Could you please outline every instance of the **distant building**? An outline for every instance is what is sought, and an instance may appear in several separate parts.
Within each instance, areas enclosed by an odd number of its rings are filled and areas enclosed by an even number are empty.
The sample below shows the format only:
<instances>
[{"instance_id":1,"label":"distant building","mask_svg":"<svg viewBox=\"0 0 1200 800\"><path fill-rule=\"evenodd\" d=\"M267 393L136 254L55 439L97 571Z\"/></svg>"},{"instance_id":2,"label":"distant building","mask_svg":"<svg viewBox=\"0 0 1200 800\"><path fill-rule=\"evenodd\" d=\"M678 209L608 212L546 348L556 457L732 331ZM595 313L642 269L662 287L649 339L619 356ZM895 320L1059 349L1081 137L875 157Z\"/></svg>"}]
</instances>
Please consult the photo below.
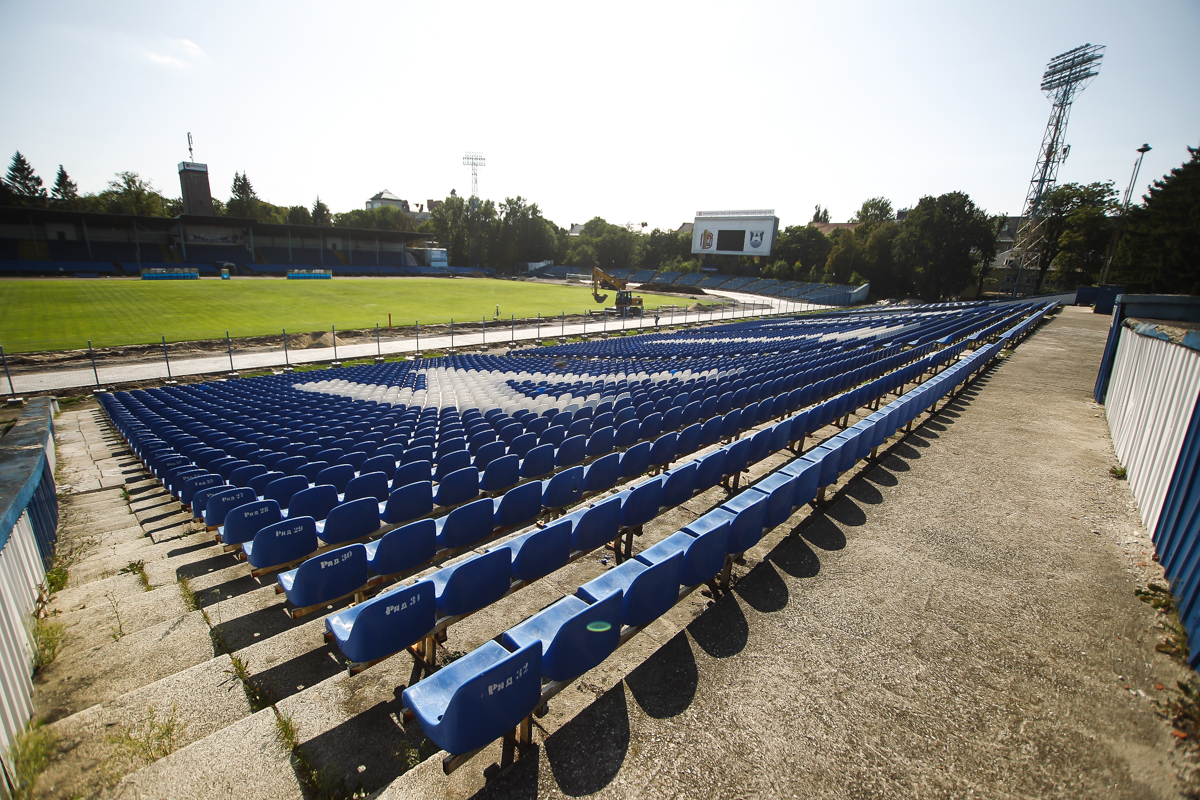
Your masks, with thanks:
<instances>
[{"instance_id":1,"label":"distant building","mask_svg":"<svg viewBox=\"0 0 1200 800\"><path fill-rule=\"evenodd\" d=\"M823 222L811 222L810 225L817 228L820 232L826 235L830 235L834 230L848 230L852 231L862 223L854 222L837 223Z\"/></svg>"},{"instance_id":2,"label":"distant building","mask_svg":"<svg viewBox=\"0 0 1200 800\"><path fill-rule=\"evenodd\" d=\"M390 206L395 207L406 213L410 213L409 203L385 189L372 197L366 201L366 209L369 210L386 206Z\"/></svg>"},{"instance_id":3,"label":"distant building","mask_svg":"<svg viewBox=\"0 0 1200 800\"><path fill-rule=\"evenodd\" d=\"M585 225L574 223L572 223L567 232L567 235L573 237L581 235L582 229Z\"/></svg>"},{"instance_id":4,"label":"distant building","mask_svg":"<svg viewBox=\"0 0 1200 800\"><path fill-rule=\"evenodd\" d=\"M684 234L691 236L694 231L694 222L685 222L674 232L677 234Z\"/></svg>"},{"instance_id":5,"label":"distant building","mask_svg":"<svg viewBox=\"0 0 1200 800\"><path fill-rule=\"evenodd\" d=\"M179 162L179 175L181 187L184 214L194 216L213 216L214 212L211 197L207 165L202 163L190 162Z\"/></svg>"}]
</instances>

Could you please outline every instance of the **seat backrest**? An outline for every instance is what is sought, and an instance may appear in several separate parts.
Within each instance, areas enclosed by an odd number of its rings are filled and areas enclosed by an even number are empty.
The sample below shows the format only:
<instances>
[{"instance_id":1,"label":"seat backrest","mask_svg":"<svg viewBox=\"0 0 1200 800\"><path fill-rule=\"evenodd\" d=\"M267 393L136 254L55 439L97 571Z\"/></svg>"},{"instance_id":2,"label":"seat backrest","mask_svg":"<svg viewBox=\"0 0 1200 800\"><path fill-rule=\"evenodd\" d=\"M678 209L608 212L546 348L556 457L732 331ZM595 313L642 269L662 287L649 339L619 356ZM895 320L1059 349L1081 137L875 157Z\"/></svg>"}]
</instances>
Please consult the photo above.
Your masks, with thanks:
<instances>
[{"instance_id":1,"label":"seat backrest","mask_svg":"<svg viewBox=\"0 0 1200 800\"><path fill-rule=\"evenodd\" d=\"M636 419L630 419L620 424L616 431L614 442L614 446L619 449L630 447L639 441L640 435L641 423Z\"/></svg>"},{"instance_id":2,"label":"seat backrest","mask_svg":"<svg viewBox=\"0 0 1200 800\"><path fill-rule=\"evenodd\" d=\"M316 550L318 546L315 522L310 516L284 520L262 527L253 538L253 549L248 555L248 560L251 566L260 569L287 564L301 560Z\"/></svg>"},{"instance_id":3,"label":"seat backrest","mask_svg":"<svg viewBox=\"0 0 1200 800\"><path fill-rule=\"evenodd\" d=\"M760 540L763 534L763 529L769 496L755 492L745 492L725 502L721 507L736 515L731 524L728 548L731 553L738 553L750 548Z\"/></svg>"},{"instance_id":4,"label":"seat backrest","mask_svg":"<svg viewBox=\"0 0 1200 800\"><path fill-rule=\"evenodd\" d=\"M749 440L750 444L747 451L747 463L751 465L756 463L766 458L770 451L770 445L772 436L772 432L769 428L755 433Z\"/></svg>"},{"instance_id":5,"label":"seat backrest","mask_svg":"<svg viewBox=\"0 0 1200 800\"><path fill-rule=\"evenodd\" d=\"M521 477L527 479L544 477L554 471L554 445L546 444L531 449L526 455L521 465Z\"/></svg>"},{"instance_id":6,"label":"seat backrest","mask_svg":"<svg viewBox=\"0 0 1200 800\"><path fill-rule=\"evenodd\" d=\"M226 517L229 512L240 506L257 501L257 496L250 488L226 486L223 490L209 495L203 511L203 518L207 527L217 527L225 524Z\"/></svg>"},{"instance_id":7,"label":"seat backrest","mask_svg":"<svg viewBox=\"0 0 1200 800\"><path fill-rule=\"evenodd\" d=\"M509 454L495 459L488 464L484 472L482 490L490 492L503 490L517 484L520 479L520 459L514 454Z\"/></svg>"},{"instance_id":8,"label":"seat backrest","mask_svg":"<svg viewBox=\"0 0 1200 800\"><path fill-rule=\"evenodd\" d=\"M557 466L563 467L582 463L586 457L587 438L581 434L565 439L559 446L555 458Z\"/></svg>"},{"instance_id":9,"label":"seat backrest","mask_svg":"<svg viewBox=\"0 0 1200 800\"><path fill-rule=\"evenodd\" d=\"M717 485L724 477L727 451L724 447L702 456L697 462L696 491L703 491Z\"/></svg>"},{"instance_id":10,"label":"seat backrest","mask_svg":"<svg viewBox=\"0 0 1200 800\"><path fill-rule=\"evenodd\" d=\"M366 549L361 543L331 550L307 560L297 569L288 598L297 608L327 603L350 594L367 584L368 575Z\"/></svg>"},{"instance_id":11,"label":"seat backrest","mask_svg":"<svg viewBox=\"0 0 1200 800\"><path fill-rule=\"evenodd\" d=\"M396 468L392 482L394 489L413 483L431 481L432 464L427 461L415 461L417 462L406 463Z\"/></svg>"},{"instance_id":12,"label":"seat backrest","mask_svg":"<svg viewBox=\"0 0 1200 800\"><path fill-rule=\"evenodd\" d=\"M627 450L621 457L620 478L632 478L641 475L649 468L651 447L651 442L640 442Z\"/></svg>"},{"instance_id":13,"label":"seat backrest","mask_svg":"<svg viewBox=\"0 0 1200 800\"><path fill-rule=\"evenodd\" d=\"M621 517L621 526L630 527L641 525L657 516L659 509L662 504L662 477L656 477L632 489L622 504Z\"/></svg>"},{"instance_id":14,"label":"seat backrest","mask_svg":"<svg viewBox=\"0 0 1200 800\"><path fill-rule=\"evenodd\" d=\"M282 472L286 475L293 475L300 474L299 470L307 463L307 459L302 456L289 456L277 461L274 466L276 470Z\"/></svg>"},{"instance_id":15,"label":"seat backrest","mask_svg":"<svg viewBox=\"0 0 1200 800\"><path fill-rule=\"evenodd\" d=\"M613 451L615 440L615 430L610 426L606 426L594 431L589 438L587 444L587 457L596 457L606 455Z\"/></svg>"},{"instance_id":16,"label":"seat backrest","mask_svg":"<svg viewBox=\"0 0 1200 800\"><path fill-rule=\"evenodd\" d=\"M630 584L624 594L622 620L627 625L633 626L646 624L659 617L673 606L677 601L683 573L684 553L677 553L639 572ZM628 565L641 564L631 560ZM634 569L623 565L615 569L627 568Z\"/></svg>"},{"instance_id":17,"label":"seat backrest","mask_svg":"<svg viewBox=\"0 0 1200 800\"><path fill-rule=\"evenodd\" d=\"M333 508L338 505L338 494L336 488L329 484L321 484L297 492L293 495L287 508L289 517L310 516L319 521L325 519Z\"/></svg>"},{"instance_id":18,"label":"seat backrest","mask_svg":"<svg viewBox=\"0 0 1200 800\"><path fill-rule=\"evenodd\" d=\"M491 499L483 498L459 507L450 512L440 523L440 529L437 533L437 543L440 547L453 549L464 547L485 538L492 533L494 505Z\"/></svg>"},{"instance_id":19,"label":"seat backrest","mask_svg":"<svg viewBox=\"0 0 1200 800\"><path fill-rule=\"evenodd\" d=\"M708 446L716 443L721 437L724 418L719 416L715 416L710 418L702 424L700 444L701 447Z\"/></svg>"},{"instance_id":20,"label":"seat backrest","mask_svg":"<svg viewBox=\"0 0 1200 800\"><path fill-rule=\"evenodd\" d=\"M725 476L735 475L745 469L748 465L748 458L750 447L750 439L740 439L725 447L727 454L725 468Z\"/></svg>"},{"instance_id":21,"label":"seat backrest","mask_svg":"<svg viewBox=\"0 0 1200 800\"><path fill-rule=\"evenodd\" d=\"M563 507L579 500L583 492L584 480L584 467L576 466L557 474L547 481L543 490L542 505L546 508L554 509Z\"/></svg>"},{"instance_id":22,"label":"seat backrest","mask_svg":"<svg viewBox=\"0 0 1200 800\"><path fill-rule=\"evenodd\" d=\"M322 471L330 466L329 462L318 461L316 462L309 462L300 467L295 474L302 475L308 480L310 484L317 485L316 478Z\"/></svg>"},{"instance_id":23,"label":"seat backrest","mask_svg":"<svg viewBox=\"0 0 1200 800\"><path fill-rule=\"evenodd\" d=\"M663 413L662 424L662 430L667 431L676 431L680 427L683 417L683 409L679 407L672 407Z\"/></svg>"},{"instance_id":24,"label":"seat backrest","mask_svg":"<svg viewBox=\"0 0 1200 800\"><path fill-rule=\"evenodd\" d=\"M293 495L302 490L308 488L308 482L303 476L293 475L279 478L270 482L264 487L263 498L276 500L283 509L287 509Z\"/></svg>"},{"instance_id":25,"label":"seat backrest","mask_svg":"<svg viewBox=\"0 0 1200 800\"><path fill-rule=\"evenodd\" d=\"M435 505L444 506L453 506L469 501L479 494L479 478L478 471L473 467L467 467L450 473L439 483L434 498Z\"/></svg>"},{"instance_id":26,"label":"seat backrest","mask_svg":"<svg viewBox=\"0 0 1200 800\"><path fill-rule=\"evenodd\" d=\"M402 586L351 608L326 617L326 628L333 634L343 654L353 662L366 663L397 652L419 641L433 630L436 620L433 583L426 579L409 586Z\"/></svg>"},{"instance_id":27,"label":"seat backrest","mask_svg":"<svg viewBox=\"0 0 1200 800\"><path fill-rule=\"evenodd\" d=\"M377 502L384 502L388 499L389 490L387 478L383 472L370 472L357 476L349 481L346 488L344 500L349 501L365 498L372 498Z\"/></svg>"},{"instance_id":28,"label":"seat backrest","mask_svg":"<svg viewBox=\"0 0 1200 800\"><path fill-rule=\"evenodd\" d=\"M459 450L446 453L440 456L435 469L434 479L439 482L451 473L465 468L471 466L471 454L466 450Z\"/></svg>"},{"instance_id":29,"label":"seat backrest","mask_svg":"<svg viewBox=\"0 0 1200 800\"><path fill-rule=\"evenodd\" d=\"M585 477L585 492L596 492L605 490L615 485L620 476L620 455L616 453L609 453L593 462L587 467Z\"/></svg>"},{"instance_id":30,"label":"seat backrest","mask_svg":"<svg viewBox=\"0 0 1200 800\"><path fill-rule=\"evenodd\" d=\"M252 540L259 530L273 523L280 522L283 517L279 504L274 500L253 500L248 503L235 507L227 512L224 521L224 528L221 532L221 541L229 545L239 545Z\"/></svg>"},{"instance_id":31,"label":"seat backrest","mask_svg":"<svg viewBox=\"0 0 1200 800\"><path fill-rule=\"evenodd\" d=\"M355 471L359 471L368 458L367 453L356 450L354 451L345 453L341 458L337 459L337 464L349 464Z\"/></svg>"},{"instance_id":32,"label":"seat backrest","mask_svg":"<svg viewBox=\"0 0 1200 800\"><path fill-rule=\"evenodd\" d=\"M547 575L565 565L570 557L572 520L560 520L542 529L537 529L503 545L511 551L511 577L516 580L532 581Z\"/></svg>"},{"instance_id":33,"label":"seat backrest","mask_svg":"<svg viewBox=\"0 0 1200 800\"><path fill-rule=\"evenodd\" d=\"M506 451L506 444L502 441L491 441L477 448L473 462L473 466L482 471L494 460L505 455Z\"/></svg>"},{"instance_id":34,"label":"seat backrest","mask_svg":"<svg viewBox=\"0 0 1200 800\"><path fill-rule=\"evenodd\" d=\"M431 513L433 505L432 481L422 481L407 484L393 490L388 498L383 516L384 520L391 524L398 524L414 520Z\"/></svg>"},{"instance_id":35,"label":"seat backrest","mask_svg":"<svg viewBox=\"0 0 1200 800\"><path fill-rule=\"evenodd\" d=\"M402 466L408 464L423 461L432 463L434 452L432 445L410 446L401 455L400 463Z\"/></svg>"},{"instance_id":36,"label":"seat backrest","mask_svg":"<svg viewBox=\"0 0 1200 800\"><path fill-rule=\"evenodd\" d=\"M544 444L550 444L556 447L562 443L566 437L566 427L559 425L555 425L548 428L539 435L539 445Z\"/></svg>"},{"instance_id":37,"label":"seat backrest","mask_svg":"<svg viewBox=\"0 0 1200 800\"><path fill-rule=\"evenodd\" d=\"M361 539L377 531L381 526L378 503L372 498L368 497L341 503L330 510L320 537L328 544L337 544Z\"/></svg>"},{"instance_id":38,"label":"seat backrest","mask_svg":"<svg viewBox=\"0 0 1200 800\"><path fill-rule=\"evenodd\" d=\"M674 507L690 499L696 487L697 477L697 462L689 462L667 472L663 473L663 494L661 502L662 507Z\"/></svg>"},{"instance_id":39,"label":"seat backrest","mask_svg":"<svg viewBox=\"0 0 1200 800\"><path fill-rule=\"evenodd\" d=\"M434 557L438 547L436 539L436 522L431 519L422 519L396 528L386 534L380 539L375 547L368 549L369 555L373 548L374 553L370 555L369 569L377 575L385 576L406 572L422 565Z\"/></svg>"},{"instance_id":40,"label":"seat backrest","mask_svg":"<svg viewBox=\"0 0 1200 800\"><path fill-rule=\"evenodd\" d=\"M663 417L661 413L657 412L653 412L645 417L641 422L639 428L638 437L643 440L651 440L659 436L663 429Z\"/></svg>"},{"instance_id":41,"label":"seat backrest","mask_svg":"<svg viewBox=\"0 0 1200 800\"><path fill-rule=\"evenodd\" d=\"M251 464L240 468L233 471L229 477L229 481L232 485L246 487L250 487L250 482L252 478L269 472L265 466L258 464Z\"/></svg>"},{"instance_id":42,"label":"seat backrest","mask_svg":"<svg viewBox=\"0 0 1200 800\"><path fill-rule=\"evenodd\" d=\"M381 455L373 456L365 461L359 470L360 474L375 472L382 472L385 476L386 480L390 483L395 475L396 467L396 460L394 456L390 454L383 454Z\"/></svg>"},{"instance_id":43,"label":"seat backrest","mask_svg":"<svg viewBox=\"0 0 1200 800\"><path fill-rule=\"evenodd\" d=\"M337 464L324 470L317 474L315 481L319 484L330 484L336 487L338 493L344 493L348 484L355 476L355 470L350 464Z\"/></svg>"},{"instance_id":44,"label":"seat backrest","mask_svg":"<svg viewBox=\"0 0 1200 800\"><path fill-rule=\"evenodd\" d=\"M451 566L445 567L431 577L436 584L441 584L437 602L438 611L445 615L457 615L470 613L488 605L503 596L510 588L511 560L510 552L505 548L499 548L470 558Z\"/></svg>"},{"instance_id":45,"label":"seat backrest","mask_svg":"<svg viewBox=\"0 0 1200 800\"><path fill-rule=\"evenodd\" d=\"M537 446L537 434L532 432L528 432L515 437L509 446L508 453L519 457L524 458L528 452Z\"/></svg>"},{"instance_id":46,"label":"seat backrest","mask_svg":"<svg viewBox=\"0 0 1200 800\"><path fill-rule=\"evenodd\" d=\"M699 449L702 430L702 424L696 423L683 428L678 437L677 444L677 453L682 456L692 453Z\"/></svg>"},{"instance_id":47,"label":"seat backrest","mask_svg":"<svg viewBox=\"0 0 1200 800\"><path fill-rule=\"evenodd\" d=\"M678 434L672 432L663 434L654 441L651 447L649 458L650 464L654 466L666 465L675 459L677 453L678 439Z\"/></svg>"},{"instance_id":48,"label":"seat backrest","mask_svg":"<svg viewBox=\"0 0 1200 800\"><path fill-rule=\"evenodd\" d=\"M185 505L190 505L192 499L195 494L201 490L223 485L224 482L220 475L212 473L201 473L201 474L190 477L182 484L180 491L180 500Z\"/></svg>"},{"instance_id":49,"label":"seat backrest","mask_svg":"<svg viewBox=\"0 0 1200 800\"><path fill-rule=\"evenodd\" d=\"M508 528L526 524L533 521L541 511L541 484L537 482L530 482L516 487L510 490L495 504L494 525L498 527Z\"/></svg>"}]
</instances>

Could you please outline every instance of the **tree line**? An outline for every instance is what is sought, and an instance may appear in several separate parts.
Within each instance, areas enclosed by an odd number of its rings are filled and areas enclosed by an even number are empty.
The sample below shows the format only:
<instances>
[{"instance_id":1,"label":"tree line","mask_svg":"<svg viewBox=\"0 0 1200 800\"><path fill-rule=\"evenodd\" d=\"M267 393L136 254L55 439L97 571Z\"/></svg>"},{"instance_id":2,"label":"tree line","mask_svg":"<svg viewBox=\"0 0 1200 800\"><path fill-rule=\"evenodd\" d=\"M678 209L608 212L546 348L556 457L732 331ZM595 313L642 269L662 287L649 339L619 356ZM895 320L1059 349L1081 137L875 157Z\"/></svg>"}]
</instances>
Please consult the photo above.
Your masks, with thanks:
<instances>
[{"instance_id":1,"label":"tree line","mask_svg":"<svg viewBox=\"0 0 1200 800\"><path fill-rule=\"evenodd\" d=\"M450 195L421 223L394 206L334 212L317 196L312 205L277 206L260 198L245 172L235 173L227 201L213 200L215 214L270 223L424 232L448 250L450 264L488 266L507 274L517 262L548 262L586 269L641 269L695 272L707 264L722 273L756 275L783 280L859 285L870 281L874 297L913 297L928 301L956 297L969 288L982 292L1009 218L989 215L961 191L924 197L901 217L886 197L866 199L847 226L824 232L816 225L830 222L829 210L817 204L810 222L780 230L772 260L719 255L693 256L690 232L655 229L646 234L593 217L574 235L544 217L537 204L518 196L500 202ZM1097 282L1111 254L1113 263L1110 279L1138 291L1200 293L1200 151L1189 148L1189 160L1155 183L1147 196L1129 210L1118 249L1110 252L1121 222L1117 193L1111 181L1057 186L1047 197L1042 246L1034 265L1039 292L1050 278L1063 290ZM118 173L102 192L81 194L61 164L49 190L22 154L16 152L0 189L0 204L170 217L182 213L181 199L168 197L133 171Z\"/></svg>"}]
</instances>

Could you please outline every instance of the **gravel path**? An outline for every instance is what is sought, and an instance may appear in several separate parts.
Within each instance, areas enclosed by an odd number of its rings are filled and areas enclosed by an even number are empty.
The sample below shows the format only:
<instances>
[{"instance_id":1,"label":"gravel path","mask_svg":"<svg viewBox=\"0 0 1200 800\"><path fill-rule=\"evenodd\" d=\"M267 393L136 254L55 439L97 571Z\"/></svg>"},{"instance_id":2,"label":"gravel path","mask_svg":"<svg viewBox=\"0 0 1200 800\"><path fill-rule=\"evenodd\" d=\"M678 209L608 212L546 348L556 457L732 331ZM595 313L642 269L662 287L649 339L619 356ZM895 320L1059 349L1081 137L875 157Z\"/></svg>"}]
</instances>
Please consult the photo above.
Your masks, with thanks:
<instances>
[{"instance_id":1,"label":"gravel path","mask_svg":"<svg viewBox=\"0 0 1200 800\"><path fill-rule=\"evenodd\" d=\"M948 407L842 490L826 514L796 514L792 536L770 538L758 564L735 589L525 758L483 788L480 797L964 797L1181 797L1174 773L1183 764L1169 726L1157 715L1176 681L1191 673L1153 648L1159 640L1154 610L1133 595L1139 581L1161 576L1126 484L1107 475L1115 461L1104 417L1090 396L1108 319L1069 307Z\"/></svg>"}]
</instances>

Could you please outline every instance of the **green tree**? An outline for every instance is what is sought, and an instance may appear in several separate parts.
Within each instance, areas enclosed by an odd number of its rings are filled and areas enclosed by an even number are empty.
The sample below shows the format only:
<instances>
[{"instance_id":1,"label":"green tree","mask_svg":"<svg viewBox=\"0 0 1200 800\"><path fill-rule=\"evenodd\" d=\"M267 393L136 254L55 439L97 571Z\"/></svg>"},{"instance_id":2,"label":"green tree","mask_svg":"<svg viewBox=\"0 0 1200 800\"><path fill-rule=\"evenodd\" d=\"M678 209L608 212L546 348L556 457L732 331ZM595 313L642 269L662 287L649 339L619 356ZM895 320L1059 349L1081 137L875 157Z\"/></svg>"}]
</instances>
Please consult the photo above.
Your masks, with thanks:
<instances>
[{"instance_id":1,"label":"green tree","mask_svg":"<svg viewBox=\"0 0 1200 800\"><path fill-rule=\"evenodd\" d=\"M863 225L855 230L856 238L862 242L861 250L862 258L858 271L871 285L871 296L898 298L912 295L913 276L895 256L895 243L901 231L901 225L890 221L883 221L872 225ZM864 230L864 234L859 234L859 230Z\"/></svg>"},{"instance_id":2,"label":"green tree","mask_svg":"<svg viewBox=\"0 0 1200 800\"><path fill-rule=\"evenodd\" d=\"M783 229L778 236L774 252L776 257L782 259L793 266L793 272L796 280L806 280L815 268L819 273L823 270L832 246L831 239L816 228L810 224L802 226L790 226Z\"/></svg>"},{"instance_id":3,"label":"green tree","mask_svg":"<svg viewBox=\"0 0 1200 800\"><path fill-rule=\"evenodd\" d=\"M560 246L559 229L543 217L537 205L528 203L521 196L506 199L500 206L499 216L494 229L494 239L489 249L493 259L492 266L507 272L515 262L529 262L556 261L565 253L564 248Z\"/></svg>"},{"instance_id":4,"label":"green tree","mask_svg":"<svg viewBox=\"0 0 1200 800\"><path fill-rule=\"evenodd\" d=\"M461 266L496 266L493 255L496 223L496 209L492 200L481 201L477 198L466 199L453 194L432 211L427 229L448 252L449 264Z\"/></svg>"},{"instance_id":5,"label":"green tree","mask_svg":"<svg viewBox=\"0 0 1200 800\"><path fill-rule=\"evenodd\" d=\"M239 173L235 172L230 189L231 195L226 207L226 212L229 216L256 219L258 207L260 200L245 172Z\"/></svg>"},{"instance_id":6,"label":"green tree","mask_svg":"<svg viewBox=\"0 0 1200 800\"><path fill-rule=\"evenodd\" d=\"M889 221L893 219L894 215L893 207L890 201L882 197L876 197L864 201L860 209L855 215L852 221L863 223L876 223Z\"/></svg>"},{"instance_id":7,"label":"green tree","mask_svg":"<svg viewBox=\"0 0 1200 800\"><path fill-rule=\"evenodd\" d=\"M1102 252L1107 245L1107 237L1111 231L1107 218L1116 211L1117 197L1112 181L1084 185L1073 183L1065 184L1054 189L1048 199L1043 231L1043 247L1039 255L1036 291L1040 291L1049 270L1053 267L1067 284L1080 285L1079 281L1086 282L1100 273L1095 261L1103 259L1103 252L1098 256L1087 252L1098 246ZM1060 252L1065 242L1071 249L1065 260L1060 259Z\"/></svg>"},{"instance_id":8,"label":"green tree","mask_svg":"<svg viewBox=\"0 0 1200 800\"><path fill-rule=\"evenodd\" d=\"M340 212L333 215L333 225L340 227L347 227L392 231L415 231L418 227L414 219L399 208L392 206L381 206L373 209L355 209L345 212Z\"/></svg>"},{"instance_id":9,"label":"green tree","mask_svg":"<svg viewBox=\"0 0 1200 800\"><path fill-rule=\"evenodd\" d=\"M638 268L640 255L639 246L641 237L622 226L609 223L599 216L584 224L579 235L571 243L566 258L567 264L587 268L595 265L606 271L623 268L630 269Z\"/></svg>"},{"instance_id":10,"label":"green tree","mask_svg":"<svg viewBox=\"0 0 1200 800\"><path fill-rule=\"evenodd\" d=\"M811 221L813 223L830 223L830 213L827 208L823 209L821 205L817 204L815 207L814 214Z\"/></svg>"},{"instance_id":11,"label":"green tree","mask_svg":"<svg viewBox=\"0 0 1200 800\"><path fill-rule=\"evenodd\" d=\"M324 227L330 226L332 219L331 213L329 208L317 195L311 210L311 224Z\"/></svg>"},{"instance_id":12,"label":"green tree","mask_svg":"<svg viewBox=\"0 0 1200 800\"><path fill-rule=\"evenodd\" d=\"M691 254L692 238L690 234L671 231L665 231L655 228L641 243L641 265L647 269L668 269L678 271L668 265L676 262L688 260Z\"/></svg>"},{"instance_id":13,"label":"green tree","mask_svg":"<svg viewBox=\"0 0 1200 800\"><path fill-rule=\"evenodd\" d=\"M72 181L62 165L60 163L57 174L54 187L52 191L52 195L57 204L64 205L72 203L78 198L78 192L76 183Z\"/></svg>"},{"instance_id":14,"label":"green tree","mask_svg":"<svg viewBox=\"0 0 1200 800\"><path fill-rule=\"evenodd\" d=\"M309 209L304 206L291 206L286 209L285 216L285 221L290 224L297 225L313 225L312 215Z\"/></svg>"},{"instance_id":15,"label":"green tree","mask_svg":"<svg viewBox=\"0 0 1200 800\"><path fill-rule=\"evenodd\" d=\"M985 212L977 208L966 193L952 192L936 197L923 197L905 220L901 231L896 237L894 250L897 262L913 275L914 289L919 298L928 302L956 295L971 282L975 265L982 261L990 262L995 256L995 229Z\"/></svg>"},{"instance_id":16,"label":"green tree","mask_svg":"<svg viewBox=\"0 0 1200 800\"><path fill-rule=\"evenodd\" d=\"M13 156L5 179L5 183L19 202L28 205L41 205L45 203L47 197L47 193L42 180L36 173L25 157L17 150Z\"/></svg>"},{"instance_id":17,"label":"green tree","mask_svg":"<svg viewBox=\"0 0 1200 800\"><path fill-rule=\"evenodd\" d=\"M166 198L149 181L142 179L138 173L130 171L124 171L108 182L107 189L98 196L105 212L112 213L153 216L169 216L171 208Z\"/></svg>"},{"instance_id":18,"label":"green tree","mask_svg":"<svg viewBox=\"0 0 1200 800\"><path fill-rule=\"evenodd\" d=\"M1132 291L1200 295L1200 149L1189 148L1190 159L1153 184L1142 205L1130 208L1124 234L1120 244L1111 281L1127 285Z\"/></svg>"},{"instance_id":19,"label":"green tree","mask_svg":"<svg viewBox=\"0 0 1200 800\"><path fill-rule=\"evenodd\" d=\"M858 270L862 268L864 260L861 251L860 239L850 229L840 229L835 231L832 238L833 244L826 262L824 275L829 283L848 284L855 281L858 276Z\"/></svg>"}]
</instances>

